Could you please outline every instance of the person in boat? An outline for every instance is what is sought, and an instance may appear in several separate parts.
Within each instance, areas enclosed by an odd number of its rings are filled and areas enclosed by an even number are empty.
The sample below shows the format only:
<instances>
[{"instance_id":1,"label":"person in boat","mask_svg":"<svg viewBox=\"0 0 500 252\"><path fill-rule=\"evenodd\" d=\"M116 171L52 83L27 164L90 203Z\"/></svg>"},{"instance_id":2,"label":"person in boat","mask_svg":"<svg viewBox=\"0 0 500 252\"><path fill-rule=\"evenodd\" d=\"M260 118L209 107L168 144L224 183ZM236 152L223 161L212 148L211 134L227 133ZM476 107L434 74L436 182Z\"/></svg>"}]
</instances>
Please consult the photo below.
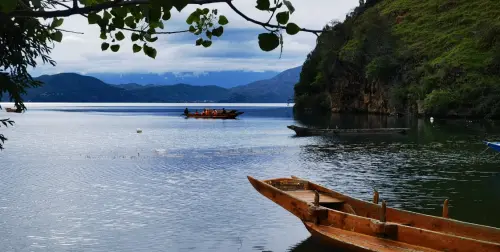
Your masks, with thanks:
<instances>
[{"instance_id":1,"label":"person in boat","mask_svg":"<svg viewBox=\"0 0 500 252\"><path fill-rule=\"evenodd\" d=\"M199 113L197 109L195 112L195 115L199 115Z\"/></svg>"},{"instance_id":2,"label":"person in boat","mask_svg":"<svg viewBox=\"0 0 500 252\"><path fill-rule=\"evenodd\" d=\"M187 107L186 107L184 111L184 115L185 113L186 117L189 113L189 111Z\"/></svg>"},{"instance_id":3,"label":"person in boat","mask_svg":"<svg viewBox=\"0 0 500 252\"><path fill-rule=\"evenodd\" d=\"M215 116L217 116L217 110L213 110L213 111L212 115Z\"/></svg>"},{"instance_id":4,"label":"person in boat","mask_svg":"<svg viewBox=\"0 0 500 252\"><path fill-rule=\"evenodd\" d=\"M226 111L224 107L222 110L222 114L226 114Z\"/></svg>"}]
</instances>

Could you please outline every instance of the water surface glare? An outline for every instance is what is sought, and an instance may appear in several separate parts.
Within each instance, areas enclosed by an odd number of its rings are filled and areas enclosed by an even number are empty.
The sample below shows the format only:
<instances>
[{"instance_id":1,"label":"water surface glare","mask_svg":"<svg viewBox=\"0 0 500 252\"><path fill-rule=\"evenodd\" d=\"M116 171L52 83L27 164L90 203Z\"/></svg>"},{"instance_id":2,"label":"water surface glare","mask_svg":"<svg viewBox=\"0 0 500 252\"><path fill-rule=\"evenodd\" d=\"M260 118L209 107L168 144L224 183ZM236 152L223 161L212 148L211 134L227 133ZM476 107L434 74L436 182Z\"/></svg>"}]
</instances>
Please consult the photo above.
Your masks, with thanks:
<instances>
[{"instance_id":1,"label":"water surface glare","mask_svg":"<svg viewBox=\"0 0 500 252\"><path fill-rule=\"evenodd\" d=\"M323 246L309 239L309 233L297 218L257 193L247 181L247 174L262 179L294 175L303 177L364 200L370 200L375 187L390 206L439 216L444 199L450 198L450 216L455 219L500 227L500 218L496 213L500 206L500 160L492 150L479 155L485 147L480 140L500 140L499 128L493 124L447 121L431 123L421 120L399 119L374 116L335 116L322 121L330 126L351 127L413 127L408 136L371 136L334 138L322 137L296 138L286 125L308 123L304 118L297 122L292 116L292 109L285 104L271 106L242 104L236 106L211 104L211 107L237 108L245 112L239 120L207 120L185 119L180 115L185 106L167 104L151 106L87 104L35 105L24 114L1 113L0 118L9 117L16 121L15 127L0 129L9 139L0 155L0 251L311 251ZM136 134L136 128L142 128L143 134ZM204 104L195 107L202 110Z\"/></svg>"}]
</instances>

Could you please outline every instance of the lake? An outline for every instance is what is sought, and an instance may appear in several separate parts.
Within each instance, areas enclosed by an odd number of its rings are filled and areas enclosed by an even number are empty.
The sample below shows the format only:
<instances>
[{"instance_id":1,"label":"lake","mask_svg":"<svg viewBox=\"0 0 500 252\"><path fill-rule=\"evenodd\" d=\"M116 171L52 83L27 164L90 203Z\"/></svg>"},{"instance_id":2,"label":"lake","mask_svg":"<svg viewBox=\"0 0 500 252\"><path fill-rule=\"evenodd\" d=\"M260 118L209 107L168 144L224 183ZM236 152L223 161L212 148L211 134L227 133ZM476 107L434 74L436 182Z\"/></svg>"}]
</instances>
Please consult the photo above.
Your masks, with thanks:
<instances>
[{"instance_id":1,"label":"lake","mask_svg":"<svg viewBox=\"0 0 500 252\"><path fill-rule=\"evenodd\" d=\"M294 119L292 105L280 104L30 104L25 114L0 113L0 118L9 117L17 122L14 127L0 130L9 139L0 155L0 251L305 251L327 249L308 237L309 233L298 219L254 190L247 180L247 174L259 179L297 175L369 202L375 187L389 206L434 215L441 215L443 200L450 199L450 218L492 226L500 227L500 217L496 214L500 206L500 158L492 149L482 153L485 147L481 140L500 140L500 128L497 122L472 122L464 120L437 120L433 123L423 119L386 117L373 115L336 115L325 117L301 117ZM412 127L408 136L318 137L297 138L286 126L291 124L330 127ZM186 119L180 116L186 105L193 109L213 108L239 109L245 113L237 120ZM143 129L142 135L135 132L137 128Z\"/></svg>"}]
</instances>

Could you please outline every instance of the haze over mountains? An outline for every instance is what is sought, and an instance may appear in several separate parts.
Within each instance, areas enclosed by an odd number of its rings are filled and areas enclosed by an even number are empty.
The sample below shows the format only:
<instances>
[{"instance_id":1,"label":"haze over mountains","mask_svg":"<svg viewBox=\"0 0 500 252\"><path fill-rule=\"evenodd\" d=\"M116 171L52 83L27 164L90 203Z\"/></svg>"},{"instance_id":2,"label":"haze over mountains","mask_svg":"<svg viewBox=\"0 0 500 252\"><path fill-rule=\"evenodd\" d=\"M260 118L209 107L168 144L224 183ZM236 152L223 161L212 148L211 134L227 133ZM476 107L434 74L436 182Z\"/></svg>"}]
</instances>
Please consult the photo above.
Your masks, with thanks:
<instances>
[{"instance_id":1,"label":"haze over mountains","mask_svg":"<svg viewBox=\"0 0 500 252\"><path fill-rule=\"evenodd\" d=\"M125 84L109 84L97 78L73 73L64 73L52 75L43 75L35 78L45 83L41 87L29 89L24 97L25 101L38 102L152 102L172 103L177 102L224 102L235 103L239 102L258 103L284 103L293 98L294 85L298 82L302 67L296 67L285 71L271 78L257 81L244 85L227 88L216 85L196 85L181 83L170 85L164 85L156 83L145 85L124 81ZM4 96L2 101L8 101Z\"/></svg>"},{"instance_id":2,"label":"haze over mountains","mask_svg":"<svg viewBox=\"0 0 500 252\"><path fill-rule=\"evenodd\" d=\"M186 83L195 86L215 85L226 88L230 88L247 84L255 81L267 79L274 77L277 73L272 71L258 72L236 71L220 71L218 72L209 72L191 73L187 72L181 73L164 73L160 74L150 73L127 73L123 74L109 73L88 73L86 75L95 77L108 84L119 84L132 83L142 85L154 84L159 85L173 85L181 83Z\"/></svg>"}]
</instances>

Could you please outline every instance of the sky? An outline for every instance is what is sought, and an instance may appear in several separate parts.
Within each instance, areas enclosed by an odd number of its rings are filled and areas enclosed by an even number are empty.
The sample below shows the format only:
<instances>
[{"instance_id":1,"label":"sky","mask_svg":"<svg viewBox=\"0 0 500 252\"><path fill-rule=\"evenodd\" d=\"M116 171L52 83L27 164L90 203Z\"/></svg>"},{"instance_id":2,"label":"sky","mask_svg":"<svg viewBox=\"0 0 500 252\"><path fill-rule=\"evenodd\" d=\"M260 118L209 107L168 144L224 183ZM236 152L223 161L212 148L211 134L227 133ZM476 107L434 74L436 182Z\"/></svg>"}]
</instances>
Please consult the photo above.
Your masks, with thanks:
<instances>
[{"instance_id":1,"label":"sky","mask_svg":"<svg viewBox=\"0 0 500 252\"><path fill-rule=\"evenodd\" d=\"M142 51L134 54L129 32L124 32L126 36L125 40L120 41L121 48L119 52L101 51L100 46L103 41L99 37L99 27L95 25L89 25L86 18L77 15L66 18L61 29L83 32L83 34L64 33L62 43L56 43L51 56L57 63L56 68L49 65L40 65L33 71L34 75L64 72L91 73L163 73L167 72L180 73L186 72L197 73L220 71L250 71L254 72L267 71L281 71L294 67L302 65L308 53L314 49L316 41L316 35L302 32L294 36L284 35L284 44L283 55L279 59L279 48L271 52L264 52L260 50L257 40L257 35L266 31L261 27L245 20L223 3L203 5L209 9L215 8L229 19L222 37L213 39L212 47L207 48L194 46L197 36L190 34L158 35L159 39L152 45L158 50L156 59L149 58ZM296 10L290 18L290 22L295 22L301 27L320 30L329 22L333 20L343 21L348 12L358 5L359 0L291 0ZM189 26L185 21L187 16L200 5L189 5L180 13L173 8L171 12L173 17L165 23L165 31L185 30ZM233 4L249 17L265 22L269 17L269 13L257 10L255 0L234 0Z\"/></svg>"}]
</instances>

